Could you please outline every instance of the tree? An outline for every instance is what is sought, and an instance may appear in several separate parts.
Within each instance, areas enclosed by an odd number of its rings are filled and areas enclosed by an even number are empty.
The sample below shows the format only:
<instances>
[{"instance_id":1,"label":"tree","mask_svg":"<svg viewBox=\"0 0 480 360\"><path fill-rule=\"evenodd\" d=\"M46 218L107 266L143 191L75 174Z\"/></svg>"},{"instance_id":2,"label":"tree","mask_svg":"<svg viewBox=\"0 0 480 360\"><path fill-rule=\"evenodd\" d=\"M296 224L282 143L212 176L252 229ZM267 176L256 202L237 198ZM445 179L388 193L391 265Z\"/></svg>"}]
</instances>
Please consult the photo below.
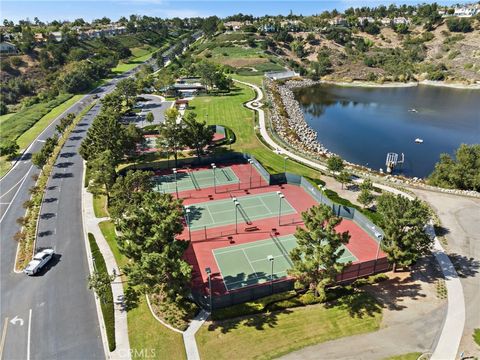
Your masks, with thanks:
<instances>
[{"instance_id":1,"label":"tree","mask_svg":"<svg viewBox=\"0 0 480 360\"><path fill-rule=\"evenodd\" d=\"M128 106L130 106L133 99L137 94L137 89L135 81L133 78L128 78L121 80L117 83L116 90L115 89L116 94L120 95Z\"/></svg>"},{"instance_id":2,"label":"tree","mask_svg":"<svg viewBox=\"0 0 480 360\"><path fill-rule=\"evenodd\" d=\"M107 195L107 203L110 198L110 191L115 181L117 175L115 169L116 163L110 150L106 150L94 158L88 161L89 176L90 182L88 186L88 190L95 195Z\"/></svg>"},{"instance_id":3,"label":"tree","mask_svg":"<svg viewBox=\"0 0 480 360\"><path fill-rule=\"evenodd\" d=\"M178 110L175 108L170 108L165 111L165 121L160 125L159 130L159 137L157 140L158 147L165 149L169 153L173 153L175 161L175 166L177 166L178 157L178 153L183 147L185 138L183 125L176 122L179 114Z\"/></svg>"},{"instance_id":4,"label":"tree","mask_svg":"<svg viewBox=\"0 0 480 360\"><path fill-rule=\"evenodd\" d=\"M343 170L344 168L344 163L341 157L337 155L334 155L327 159L327 166L330 171L334 172L338 172Z\"/></svg>"},{"instance_id":5,"label":"tree","mask_svg":"<svg viewBox=\"0 0 480 360\"><path fill-rule=\"evenodd\" d=\"M0 156L7 156L10 158L14 157L18 152L19 148L19 146L15 140L8 139L4 140L0 143Z\"/></svg>"},{"instance_id":6,"label":"tree","mask_svg":"<svg viewBox=\"0 0 480 360\"><path fill-rule=\"evenodd\" d=\"M152 124L154 120L154 116L152 112L148 112L146 116L146 119L147 123Z\"/></svg>"},{"instance_id":7,"label":"tree","mask_svg":"<svg viewBox=\"0 0 480 360\"><path fill-rule=\"evenodd\" d=\"M450 31L455 32L464 32L462 33L471 32L473 29L470 20L465 18L457 19L459 18L452 18L447 20L447 26Z\"/></svg>"},{"instance_id":8,"label":"tree","mask_svg":"<svg viewBox=\"0 0 480 360\"><path fill-rule=\"evenodd\" d=\"M338 174L337 179L342 185L342 190L345 184L349 184L351 181L351 175L348 171L344 170L343 170Z\"/></svg>"},{"instance_id":9,"label":"tree","mask_svg":"<svg viewBox=\"0 0 480 360\"><path fill-rule=\"evenodd\" d=\"M314 292L315 297L319 296L325 300L325 290L326 286L335 283L336 277L348 264L339 262L345 251L342 246L348 243L350 238L348 231L340 233L334 229L341 223L342 218L334 215L333 211L330 207L323 205L314 206L302 214L306 229L298 227L295 234L297 241L297 246L289 253L293 263L293 267L289 271L289 275L293 276L296 280L297 285L308 288Z\"/></svg>"},{"instance_id":10,"label":"tree","mask_svg":"<svg viewBox=\"0 0 480 360\"><path fill-rule=\"evenodd\" d=\"M48 159L42 151L40 151L38 152L33 154L32 157L32 162L37 168L42 169L47 162Z\"/></svg>"},{"instance_id":11,"label":"tree","mask_svg":"<svg viewBox=\"0 0 480 360\"><path fill-rule=\"evenodd\" d=\"M362 189L357 199L357 201L361 204L366 208L374 201L375 197L371 192L370 190L366 189Z\"/></svg>"},{"instance_id":12,"label":"tree","mask_svg":"<svg viewBox=\"0 0 480 360\"><path fill-rule=\"evenodd\" d=\"M377 210L381 217L381 226L385 234L382 244L382 250L386 253L388 258L393 264L394 272L397 266L405 267L413 264L422 256L426 255L430 251L433 241L424 231L430 216L428 207L418 199L410 200L402 195L384 194L377 198Z\"/></svg>"},{"instance_id":13,"label":"tree","mask_svg":"<svg viewBox=\"0 0 480 360\"><path fill-rule=\"evenodd\" d=\"M435 165L435 169L429 177L428 182L433 185L448 188L454 188L468 190L480 191L480 145L478 144L471 145L461 144L457 150L454 159L448 154L441 154L439 162Z\"/></svg>"},{"instance_id":14,"label":"tree","mask_svg":"<svg viewBox=\"0 0 480 360\"><path fill-rule=\"evenodd\" d=\"M129 207L118 221L118 225L122 235L117 238L121 252L132 260L124 269L128 277L129 286L137 293L155 293L160 292L172 302L179 296L186 296L191 278L191 266L181 258L189 242L175 239L183 231L183 212L180 199L175 199L169 194L163 194L150 191L144 193L139 206Z\"/></svg>"},{"instance_id":15,"label":"tree","mask_svg":"<svg viewBox=\"0 0 480 360\"><path fill-rule=\"evenodd\" d=\"M147 171L141 171L128 171L125 176L119 176L112 187L111 192L111 201L109 205L109 211L112 217L116 219L121 217L125 209L129 209L133 206L136 207L140 205L144 193L152 190L154 184L152 180L154 173Z\"/></svg>"},{"instance_id":16,"label":"tree","mask_svg":"<svg viewBox=\"0 0 480 360\"><path fill-rule=\"evenodd\" d=\"M107 301L109 292L111 291L111 284L115 277L114 275L110 275L105 272L101 273L97 271L88 276L88 288L94 291L104 304Z\"/></svg>"},{"instance_id":17,"label":"tree","mask_svg":"<svg viewBox=\"0 0 480 360\"><path fill-rule=\"evenodd\" d=\"M365 190L372 191L373 189L373 183L371 179L364 179L364 181L359 186L361 190Z\"/></svg>"},{"instance_id":18,"label":"tree","mask_svg":"<svg viewBox=\"0 0 480 360\"><path fill-rule=\"evenodd\" d=\"M186 125L184 130L185 144L191 148L195 149L198 160L199 160L204 148L211 144L214 135L214 131L207 125L205 121L196 121L196 114L190 111L183 119Z\"/></svg>"}]
</instances>

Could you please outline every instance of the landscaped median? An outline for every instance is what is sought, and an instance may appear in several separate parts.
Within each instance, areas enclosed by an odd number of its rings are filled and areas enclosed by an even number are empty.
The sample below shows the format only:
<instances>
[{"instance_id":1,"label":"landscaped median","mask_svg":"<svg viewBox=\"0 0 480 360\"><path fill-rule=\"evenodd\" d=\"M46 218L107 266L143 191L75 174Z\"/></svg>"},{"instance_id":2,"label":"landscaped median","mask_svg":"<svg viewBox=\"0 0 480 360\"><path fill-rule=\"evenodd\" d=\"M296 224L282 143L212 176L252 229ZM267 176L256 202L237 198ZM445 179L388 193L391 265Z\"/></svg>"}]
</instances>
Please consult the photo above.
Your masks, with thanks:
<instances>
[{"instance_id":1,"label":"landscaped median","mask_svg":"<svg viewBox=\"0 0 480 360\"><path fill-rule=\"evenodd\" d=\"M115 325L114 306L112 289L110 286L105 288L106 290L104 295L103 293L103 299L100 299L100 303L105 326L109 349L110 352L114 351L116 347L115 334ZM94 264L94 269L96 273L102 276L104 275L108 275L106 264L97 244L94 235L88 232L88 238Z\"/></svg>"},{"instance_id":2,"label":"landscaped median","mask_svg":"<svg viewBox=\"0 0 480 360\"><path fill-rule=\"evenodd\" d=\"M31 197L24 205L26 208L26 216L18 220L22 225L22 229L15 234L15 239L18 243L17 255L15 262L15 269L19 271L23 270L33 256L35 242L37 234L37 228L39 216L45 190L56 160L64 144L67 140L71 132L87 112L96 104L92 103L76 116L72 123L66 128L62 136L60 136L56 145L51 155L42 169L39 175L35 186L30 189Z\"/></svg>"}]
</instances>

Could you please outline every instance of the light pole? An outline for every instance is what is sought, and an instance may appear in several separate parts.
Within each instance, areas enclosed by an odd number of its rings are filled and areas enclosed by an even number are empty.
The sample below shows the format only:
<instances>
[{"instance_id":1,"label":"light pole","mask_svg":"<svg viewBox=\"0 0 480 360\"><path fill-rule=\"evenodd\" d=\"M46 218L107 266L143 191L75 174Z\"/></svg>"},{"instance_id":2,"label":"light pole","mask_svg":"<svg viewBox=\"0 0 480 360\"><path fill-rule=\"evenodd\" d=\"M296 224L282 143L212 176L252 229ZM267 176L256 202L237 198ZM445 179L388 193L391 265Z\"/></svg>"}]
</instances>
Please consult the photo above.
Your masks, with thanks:
<instances>
[{"instance_id":1,"label":"light pole","mask_svg":"<svg viewBox=\"0 0 480 360\"><path fill-rule=\"evenodd\" d=\"M92 259L94 271L96 273L97 272L96 268L96 264L95 259L92 255Z\"/></svg>"},{"instance_id":2,"label":"light pole","mask_svg":"<svg viewBox=\"0 0 480 360\"><path fill-rule=\"evenodd\" d=\"M286 165L287 161L289 158L290 157L286 156L284 158L284 173L286 173Z\"/></svg>"},{"instance_id":3,"label":"light pole","mask_svg":"<svg viewBox=\"0 0 480 360\"><path fill-rule=\"evenodd\" d=\"M248 161L250 165L250 180L249 178L250 184L250 190L252 187L252 183L253 167L253 161L252 159L248 159Z\"/></svg>"},{"instance_id":4,"label":"light pole","mask_svg":"<svg viewBox=\"0 0 480 360\"><path fill-rule=\"evenodd\" d=\"M189 233L189 239L191 242L191 236L190 219L190 214L191 210L188 206L186 207L185 208L187 221L187 225Z\"/></svg>"},{"instance_id":5,"label":"light pole","mask_svg":"<svg viewBox=\"0 0 480 360\"><path fill-rule=\"evenodd\" d=\"M214 189L215 193L217 193L216 188L216 167L215 163L211 163L211 166L213 170L213 175Z\"/></svg>"},{"instance_id":6,"label":"light pole","mask_svg":"<svg viewBox=\"0 0 480 360\"><path fill-rule=\"evenodd\" d=\"M318 185L319 190L320 188L321 194L321 203L323 203L323 198L325 187L326 186Z\"/></svg>"},{"instance_id":7,"label":"light pole","mask_svg":"<svg viewBox=\"0 0 480 360\"><path fill-rule=\"evenodd\" d=\"M179 197L178 192L177 177L177 169L175 168L172 169L173 171L175 183L175 185L177 200Z\"/></svg>"},{"instance_id":8,"label":"light pole","mask_svg":"<svg viewBox=\"0 0 480 360\"><path fill-rule=\"evenodd\" d=\"M209 304L210 312L212 312L212 296L211 279L211 271L210 267L204 268L208 278L209 294Z\"/></svg>"},{"instance_id":9,"label":"light pole","mask_svg":"<svg viewBox=\"0 0 480 360\"><path fill-rule=\"evenodd\" d=\"M238 213L237 215L239 203L236 198L234 198L232 199L235 206L235 231L237 235L238 233Z\"/></svg>"},{"instance_id":10,"label":"light pole","mask_svg":"<svg viewBox=\"0 0 480 360\"><path fill-rule=\"evenodd\" d=\"M270 280L271 286L271 292L273 295L273 285L274 263L274 257L272 255L268 255L267 258L268 260L271 264L271 276Z\"/></svg>"},{"instance_id":11,"label":"light pole","mask_svg":"<svg viewBox=\"0 0 480 360\"><path fill-rule=\"evenodd\" d=\"M277 193L279 197L279 209L278 220L278 224L280 227L281 211L282 199L284 199L284 194L279 191L277 191Z\"/></svg>"},{"instance_id":12,"label":"light pole","mask_svg":"<svg viewBox=\"0 0 480 360\"><path fill-rule=\"evenodd\" d=\"M379 241L376 254L374 268L374 274L376 271L377 263L380 250L382 241L383 241L383 237L382 235L378 235Z\"/></svg>"},{"instance_id":13,"label":"light pole","mask_svg":"<svg viewBox=\"0 0 480 360\"><path fill-rule=\"evenodd\" d=\"M233 143L233 138L229 138L229 148L231 151L232 141Z\"/></svg>"}]
</instances>

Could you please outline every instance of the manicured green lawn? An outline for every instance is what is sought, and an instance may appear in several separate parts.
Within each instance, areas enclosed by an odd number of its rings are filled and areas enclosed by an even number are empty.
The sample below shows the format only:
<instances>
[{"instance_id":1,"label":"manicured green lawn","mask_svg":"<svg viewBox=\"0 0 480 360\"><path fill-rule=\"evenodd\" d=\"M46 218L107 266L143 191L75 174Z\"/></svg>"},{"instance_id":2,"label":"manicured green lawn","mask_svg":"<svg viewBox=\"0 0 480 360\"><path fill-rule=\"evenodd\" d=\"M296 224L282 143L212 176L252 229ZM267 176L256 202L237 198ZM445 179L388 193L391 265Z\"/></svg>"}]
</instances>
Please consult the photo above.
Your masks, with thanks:
<instances>
[{"instance_id":1,"label":"manicured green lawn","mask_svg":"<svg viewBox=\"0 0 480 360\"><path fill-rule=\"evenodd\" d=\"M29 129L25 132L19 137L18 136L17 142L21 149L27 148L32 142L52 121L66 110L75 103L81 99L85 95L74 95L73 97L53 109L47 114L38 121Z\"/></svg>"},{"instance_id":2,"label":"manicured green lawn","mask_svg":"<svg viewBox=\"0 0 480 360\"><path fill-rule=\"evenodd\" d=\"M149 358L154 359L177 360L186 359L186 355L182 335L168 329L158 322L152 315L144 299L138 307L128 312L127 316L130 345L133 359L144 359ZM145 354L145 352L150 355L148 358Z\"/></svg>"},{"instance_id":3,"label":"manicured green lawn","mask_svg":"<svg viewBox=\"0 0 480 360\"><path fill-rule=\"evenodd\" d=\"M94 213L97 218L109 217L107 210L106 209L106 196L102 195L97 195L99 196L94 196L93 201Z\"/></svg>"},{"instance_id":4,"label":"manicured green lawn","mask_svg":"<svg viewBox=\"0 0 480 360\"><path fill-rule=\"evenodd\" d=\"M144 359L148 353L150 358L173 359L186 359L182 335L170 330L157 321L152 315L144 299L137 308L130 310L127 314L128 327L130 344L132 351L132 358ZM122 267L128 263L128 259L120 252L116 243L116 239L113 222L109 221L104 221L99 224L100 228L110 247L118 265Z\"/></svg>"},{"instance_id":5,"label":"manicured green lawn","mask_svg":"<svg viewBox=\"0 0 480 360\"><path fill-rule=\"evenodd\" d=\"M278 357L307 346L342 337L378 330L382 318L380 305L372 298L364 293L359 298L349 298L354 301L346 301L331 307L327 307L322 304L278 312L266 313L213 323L209 322L202 326L196 336L201 358L208 359L268 359Z\"/></svg>"},{"instance_id":6,"label":"manicured green lawn","mask_svg":"<svg viewBox=\"0 0 480 360\"><path fill-rule=\"evenodd\" d=\"M143 49L137 49L133 52L134 56L131 57L128 61L129 62L120 62L116 67L111 69L111 72L115 74L120 74L130 70L134 68L140 64L150 59L154 52L158 50L156 48L153 50L145 52L147 50ZM137 54L140 56L135 56L135 54Z\"/></svg>"},{"instance_id":7,"label":"manicured green lawn","mask_svg":"<svg viewBox=\"0 0 480 360\"><path fill-rule=\"evenodd\" d=\"M274 173L284 172L284 161L283 157L275 153L265 145L258 140L255 134L254 123L254 112L243 106L244 103L254 98L254 91L249 87L241 84L237 84L237 89L232 91L232 93L225 96L218 95L200 96L193 99L190 103L191 110L197 113L199 119L203 120L208 113L207 123L211 124L224 125L234 131L237 140L232 146L232 150L249 153L253 155L270 171ZM290 160L287 163L287 171L308 177L317 178L320 176L319 172L303 165L297 163Z\"/></svg>"},{"instance_id":8,"label":"manicured green lawn","mask_svg":"<svg viewBox=\"0 0 480 360\"><path fill-rule=\"evenodd\" d=\"M260 89L262 85L263 75L256 75L248 76L235 74L231 74L231 77L234 79L246 82L251 83L260 87Z\"/></svg>"},{"instance_id":9,"label":"manicured green lawn","mask_svg":"<svg viewBox=\"0 0 480 360\"><path fill-rule=\"evenodd\" d=\"M5 114L0 116L0 124L4 121L11 117L12 116L16 114L14 113L8 113L10 114Z\"/></svg>"},{"instance_id":10,"label":"manicured green lawn","mask_svg":"<svg viewBox=\"0 0 480 360\"><path fill-rule=\"evenodd\" d=\"M394 356L384 359L385 360L417 360L420 355L422 355L422 353L414 352L415 353L410 353Z\"/></svg>"},{"instance_id":11,"label":"manicured green lawn","mask_svg":"<svg viewBox=\"0 0 480 360\"><path fill-rule=\"evenodd\" d=\"M6 156L2 156L4 157L0 157L0 178L4 176L10 169L12 166L10 161L8 161Z\"/></svg>"}]
</instances>

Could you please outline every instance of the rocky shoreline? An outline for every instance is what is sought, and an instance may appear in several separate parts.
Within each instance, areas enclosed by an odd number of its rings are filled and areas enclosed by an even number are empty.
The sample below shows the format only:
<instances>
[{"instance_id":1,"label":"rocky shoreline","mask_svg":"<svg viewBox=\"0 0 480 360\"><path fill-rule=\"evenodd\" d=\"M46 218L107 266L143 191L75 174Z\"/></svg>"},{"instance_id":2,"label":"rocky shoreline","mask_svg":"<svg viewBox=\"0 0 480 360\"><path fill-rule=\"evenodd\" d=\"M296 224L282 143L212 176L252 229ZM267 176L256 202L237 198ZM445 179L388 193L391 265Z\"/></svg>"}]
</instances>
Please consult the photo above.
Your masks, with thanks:
<instances>
[{"instance_id":1,"label":"rocky shoreline","mask_svg":"<svg viewBox=\"0 0 480 360\"><path fill-rule=\"evenodd\" d=\"M311 128L306 122L302 111L298 102L295 98L292 90L298 88L313 86L325 82L308 79L298 80L290 80L280 84L265 77L264 82L267 98L271 105L270 118L273 129L278 136L287 144L296 150L318 160L323 160L335 154L330 151L317 140L317 132ZM370 168L352 163L344 160L345 164L359 175L363 177L375 176L396 184L419 187L446 193L469 196L480 197L480 193L475 191L441 188L425 184L424 179L416 178L407 178L403 176L399 176L381 173Z\"/></svg>"}]
</instances>

